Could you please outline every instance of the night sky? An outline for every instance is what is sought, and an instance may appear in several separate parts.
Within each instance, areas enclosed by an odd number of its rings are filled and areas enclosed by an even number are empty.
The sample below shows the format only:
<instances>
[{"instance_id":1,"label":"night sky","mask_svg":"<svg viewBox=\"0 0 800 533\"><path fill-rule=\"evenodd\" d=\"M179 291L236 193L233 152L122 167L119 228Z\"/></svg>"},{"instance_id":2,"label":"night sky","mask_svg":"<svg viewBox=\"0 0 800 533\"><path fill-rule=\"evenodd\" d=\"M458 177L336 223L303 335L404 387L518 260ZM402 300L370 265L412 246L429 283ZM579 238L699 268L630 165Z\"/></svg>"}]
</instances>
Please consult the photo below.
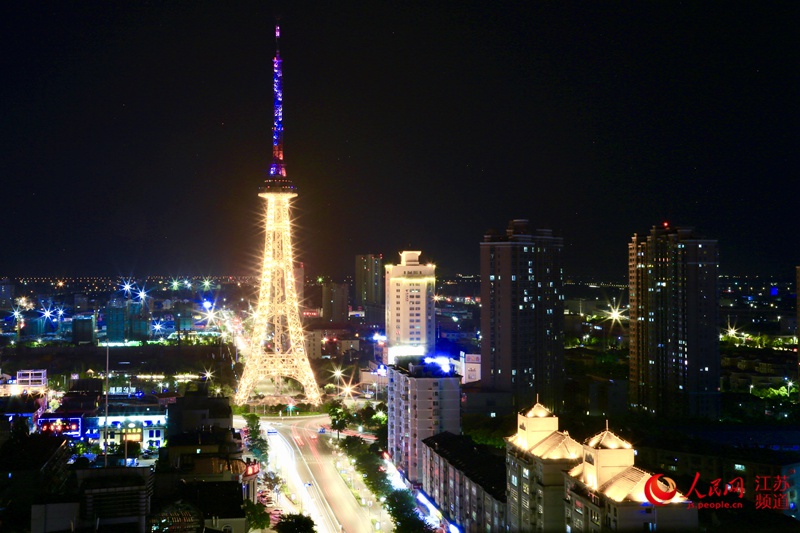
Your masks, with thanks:
<instances>
[{"instance_id":1,"label":"night sky","mask_svg":"<svg viewBox=\"0 0 800 533\"><path fill-rule=\"evenodd\" d=\"M295 205L297 254L309 274L339 277L352 273L356 253L381 253L392 263L403 249L421 250L442 275L478 272L479 243L488 228L503 229L511 218L529 218L533 227L550 228L565 239L565 276L625 281L628 240L665 220L720 240L721 273L791 276L800 259L798 197L800 2L285 2L16 2L0 6L2 82L0 86L0 215L2 219L0 276L51 275L253 275L263 243L258 187L270 164L271 86L275 15L281 15L287 172L301 190Z\"/></svg>"}]
</instances>

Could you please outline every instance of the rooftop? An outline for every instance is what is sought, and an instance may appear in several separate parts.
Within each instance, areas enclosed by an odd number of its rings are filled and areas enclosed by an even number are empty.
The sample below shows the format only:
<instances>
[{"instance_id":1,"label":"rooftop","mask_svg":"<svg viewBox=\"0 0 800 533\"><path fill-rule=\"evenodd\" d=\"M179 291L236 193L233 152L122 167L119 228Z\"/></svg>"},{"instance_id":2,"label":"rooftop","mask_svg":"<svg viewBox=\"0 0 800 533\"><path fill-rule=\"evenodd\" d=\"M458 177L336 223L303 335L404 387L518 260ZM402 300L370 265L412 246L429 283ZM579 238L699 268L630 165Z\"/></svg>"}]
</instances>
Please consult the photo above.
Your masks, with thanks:
<instances>
[{"instance_id":1,"label":"rooftop","mask_svg":"<svg viewBox=\"0 0 800 533\"><path fill-rule=\"evenodd\" d=\"M449 432L443 432L423 440L422 442L494 497L498 501L506 502L506 481L505 458L494 450L486 446L475 444L470 437L457 435Z\"/></svg>"},{"instance_id":2,"label":"rooftop","mask_svg":"<svg viewBox=\"0 0 800 533\"><path fill-rule=\"evenodd\" d=\"M537 402L534 406L525 413L524 414L525 417L530 418L555 417L556 416L545 407L541 404Z\"/></svg>"},{"instance_id":3,"label":"rooftop","mask_svg":"<svg viewBox=\"0 0 800 533\"><path fill-rule=\"evenodd\" d=\"M199 482L186 484L183 490L183 498L202 511L205 518L219 517L224 518L244 518L243 500L241 484L236 481L226 481L224 482Z\"/></svg>"},{"instance_id":4,"label":"rooftop","mask_svg":"<svg viewBox=\"0 0 800 533\"><path fill-rule=\"evenodd\" d=\"M626 449L632 449L632 444L626 441L609 430L606 424L606 429L594 436L588 439L585 444L594 449L617 449L621 448Z\"/></svg>"},{"instance_id":5,"label":"rooftop","mask_svg":"<svg viewBox=\"0 0 800 533\"><path fill-rule=\"evenodd\" d=\"M564 459L580 459L582 456L582 446L578 442L571 438L567 432L554 432L540 442L533 446L529 451L532 454L543 459L549 459L553 460Z\"/></svg>"},{"instance_id":6,"label":"rooftop","mask_svg":"<svg viewBox=\"0 0 800 533\"><path fill-rule=\"evenodd\" d=\"M66 446L66 437L40 434L35 433L28 436L21 442L15 442L12 438L5 442L0 450L0 472L12 472L41 469L62 446Z\"/></svg>"}]
</instances>

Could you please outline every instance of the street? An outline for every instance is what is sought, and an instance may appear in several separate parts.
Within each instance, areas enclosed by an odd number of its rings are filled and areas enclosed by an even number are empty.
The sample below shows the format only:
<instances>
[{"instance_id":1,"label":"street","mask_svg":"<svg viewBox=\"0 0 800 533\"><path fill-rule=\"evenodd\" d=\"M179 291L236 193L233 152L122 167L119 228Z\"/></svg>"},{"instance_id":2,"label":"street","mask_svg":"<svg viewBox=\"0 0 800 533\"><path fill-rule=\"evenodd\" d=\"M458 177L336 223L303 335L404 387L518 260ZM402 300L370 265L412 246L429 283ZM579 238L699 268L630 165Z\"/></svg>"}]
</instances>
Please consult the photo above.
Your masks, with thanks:
<instances>
[{"instance_id":1,"label":"street","mask_svg":"<svg viewBox=\"0 0 800 533\"><path fill-rule=\"evenodd\" d=\"M278 474L286 480L290 494L294 494L294 500L297 511L307 514L316 522L318 533L333 533L340 531L351 533L366 533L376 531L376 523L381 520L387 521L380 526L380 530L387 530L388 513L382 510L372 494L344 455L337 455L333 445L336 439L335 434L318 434L319 427L330 422L326 414L312 417L261 418L261 427L273 426L278 432L269 436L270 452L270 468L275 468ZM245 421L237 415L234 420L235 427L242 427ZM350 489L350 482L355 487L355 491ZM356 499L354 492L362 496ZM288 508L283 512L291 512Z\"/></svg>"}]
</instances>

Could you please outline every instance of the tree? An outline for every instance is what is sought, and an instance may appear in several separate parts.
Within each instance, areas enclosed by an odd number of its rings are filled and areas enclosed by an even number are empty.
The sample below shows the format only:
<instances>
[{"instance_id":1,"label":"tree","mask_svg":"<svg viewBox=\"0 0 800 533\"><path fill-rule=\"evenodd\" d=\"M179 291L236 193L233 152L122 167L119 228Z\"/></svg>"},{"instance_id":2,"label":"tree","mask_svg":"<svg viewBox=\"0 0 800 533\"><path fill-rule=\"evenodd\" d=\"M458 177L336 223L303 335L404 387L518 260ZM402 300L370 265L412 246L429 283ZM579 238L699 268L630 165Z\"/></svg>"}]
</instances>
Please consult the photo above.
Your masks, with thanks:
<instances>
[{"instance_id":1,"label":"tree","mask_svg":"<svg viewBox=\"0 0 800 533\"><path fill-rule=\"evenodd\" d=\"M313 520L308 516L300 514L287 514L282 516L281 520L272 528L279 533L316 533L316 526Z\"/></svg>"},{"instance_id":2,"label":"tree","mask_svg":"<svg viewBox=\"0 0 800 533\"><path fill-rule=\"evenodd\" d=\"M29 420L27 417L15 416L12 422L11 429L11 438L9 439L17 443L21 443L27 440L30 433Z\"/></svg>"},{"instance_id":3,"label":"tree","mask_svg":"<svg viewBox=\"0 0 800 533\"><path fill-rule=\"evenodd\" d=\"M273 492L277 492L278 488L283 484L284 484L284 480L274 472L268 471L263 474L263 481L266 486Z\"/></svg>"},{"instance_id":4,"label":"tree","mask_svg":"<svg viewBox=\"0 0 800 533\"><path fill-rule=\"evenodd\" d=\"M249 499L245 499L243 505L249 529L265 529L270 527L270 516L265 506L260 504L255 503Z\"/></svg>"},{"instance_id":5,"label":"tree","mask_svg":"<svg viewBox=\"0 0 800 533\"><path fill-rule=\"evenodd\" d=\"M349 411L343 404L341 400L336 399L328 404L327 409L329 415L331 419L331 429L337 431L337 440L339 439L340 431L346 429L349 421L350 415Z\"/></svg>"},{"instance_id":6,"label":"tree","mask_svg":"<svg viewBox=\"0 0 800 533\"><path fill-rule=\"evenodd\" d=\"M255 413L250 413L243 415L247 425L248 435L248 446L256 459L262 462L266 462L268 455L268 442L262 437L261 433L260 418Z\"/></svg>"},{"instance_id":7,"label":"tree","mask_svg":"<svg viewBox=\"0 0 800 533\"><path fill-rule=\"evenodd\" d=\"M386 499L386 507L392 518L395 523L395 532L400 533L433 533L433 528L426 523L417 513L414 498L408 490L402 489L393 491Z\"/></svg>"}]
</instances>

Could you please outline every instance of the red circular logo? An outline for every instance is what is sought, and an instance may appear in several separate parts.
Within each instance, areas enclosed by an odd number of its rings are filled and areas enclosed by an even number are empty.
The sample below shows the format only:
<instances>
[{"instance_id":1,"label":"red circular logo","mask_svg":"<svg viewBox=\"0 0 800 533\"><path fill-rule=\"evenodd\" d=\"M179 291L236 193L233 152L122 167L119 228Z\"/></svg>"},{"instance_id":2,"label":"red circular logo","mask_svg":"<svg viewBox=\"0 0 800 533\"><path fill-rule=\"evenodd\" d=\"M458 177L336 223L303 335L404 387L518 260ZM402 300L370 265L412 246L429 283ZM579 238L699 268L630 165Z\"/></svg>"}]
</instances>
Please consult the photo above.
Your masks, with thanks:
<instances>
[{"instance_id":1,"label":"red circular logo","mask_svg":"<svg viewBox=\"0 0 800 533\"><path fill-rule=\"evenodd\" d=\"M654 505L658 506L662 506L669 502L677 493L676 484L671 478L663 477L663 481L668 485L668 491L663 491L658 485L658 479L662 478L663 474L657 474L650 477L645 484L644 489L644 493L648 501Z\"/></svg>"}]
</instances>

